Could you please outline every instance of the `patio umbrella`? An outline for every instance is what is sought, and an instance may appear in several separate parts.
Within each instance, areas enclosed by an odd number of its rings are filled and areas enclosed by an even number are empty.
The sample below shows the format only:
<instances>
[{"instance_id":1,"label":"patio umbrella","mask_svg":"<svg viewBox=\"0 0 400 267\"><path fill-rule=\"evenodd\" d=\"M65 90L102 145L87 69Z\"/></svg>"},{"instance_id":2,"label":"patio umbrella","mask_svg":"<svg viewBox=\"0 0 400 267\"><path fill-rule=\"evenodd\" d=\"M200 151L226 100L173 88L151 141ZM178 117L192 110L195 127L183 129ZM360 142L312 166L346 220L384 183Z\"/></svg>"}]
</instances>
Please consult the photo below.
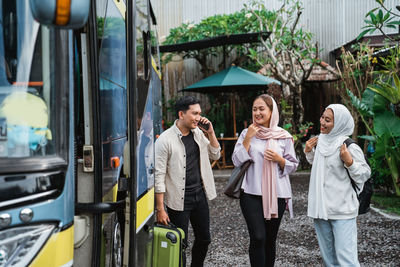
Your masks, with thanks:
<instances>
[{"instance_id":1,"label":"patio umbrella","mask_svg":"<svg viewBox=\"0 0 400 267\"><path fill-rule=\"evenodd\" d=\"M185 92L216 93L217 92L236 92L252 90L262 90L266 89L268 84L273 83L280 84L280 82L272 78L267 77L244 69L236 66L232 66L228 68L204 79L183 89L182 91ZM236 133L236 124L235 107L235 103L233 100L233 119L234 133Z\"/></svg>"}]
</instances>

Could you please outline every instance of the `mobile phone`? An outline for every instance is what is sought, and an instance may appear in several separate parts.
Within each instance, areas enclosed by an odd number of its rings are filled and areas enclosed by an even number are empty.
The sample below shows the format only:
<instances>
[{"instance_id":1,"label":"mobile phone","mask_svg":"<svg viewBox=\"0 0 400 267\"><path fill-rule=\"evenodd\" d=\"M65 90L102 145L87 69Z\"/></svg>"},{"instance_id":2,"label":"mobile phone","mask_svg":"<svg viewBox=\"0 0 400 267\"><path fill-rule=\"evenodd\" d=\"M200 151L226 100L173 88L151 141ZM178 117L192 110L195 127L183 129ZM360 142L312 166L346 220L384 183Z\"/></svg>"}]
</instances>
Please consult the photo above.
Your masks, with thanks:
<instances>
[{"instance_id":1,"label":"mobile phone","mask_svg":"<svg viewBox=\"0 0 400 267\"><path fill-rule=\"evenodd\" d=\"M198 127L199 126L205 130L207 131L209 129L210 125L209 124L205 124L199 121L198 123Z\"/></svg>"}]
</instances>

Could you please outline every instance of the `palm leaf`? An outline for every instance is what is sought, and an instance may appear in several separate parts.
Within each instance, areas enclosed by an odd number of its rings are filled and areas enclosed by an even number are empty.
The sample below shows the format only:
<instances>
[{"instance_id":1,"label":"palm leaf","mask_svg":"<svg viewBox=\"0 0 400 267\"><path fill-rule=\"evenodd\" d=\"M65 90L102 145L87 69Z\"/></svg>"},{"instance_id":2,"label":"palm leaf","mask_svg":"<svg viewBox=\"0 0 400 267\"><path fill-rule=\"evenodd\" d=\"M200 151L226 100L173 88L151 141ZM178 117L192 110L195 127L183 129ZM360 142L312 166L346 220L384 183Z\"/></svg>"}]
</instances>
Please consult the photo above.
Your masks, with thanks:
<instances>
[{"instance_id":1,"label":"palm leaf","mask_svg":"<svg viewBox=\"0 0 400 267\"><path fill-rule=\"evenodd\" d=\"M366 116L371 117L374 115L372 109L369 107L364 103L349 90L347 90L347 94L349 95L352 105L363 115Z\"/></svg>"},{"instance_id":2,"label":"palm leaf","mask_svg":"<svg viewBox=\"0 0 400 267\"><path fill-rule=\"evenodd\" d=\"M377 80L375 84L369 84L367 88L381 95L394 104L398 104L400 101L400 81L399 77L395 74L394 73L392 82L393 81L394 85L391 84L387 81L378 81Z\"/></svg>"}]
</instances>

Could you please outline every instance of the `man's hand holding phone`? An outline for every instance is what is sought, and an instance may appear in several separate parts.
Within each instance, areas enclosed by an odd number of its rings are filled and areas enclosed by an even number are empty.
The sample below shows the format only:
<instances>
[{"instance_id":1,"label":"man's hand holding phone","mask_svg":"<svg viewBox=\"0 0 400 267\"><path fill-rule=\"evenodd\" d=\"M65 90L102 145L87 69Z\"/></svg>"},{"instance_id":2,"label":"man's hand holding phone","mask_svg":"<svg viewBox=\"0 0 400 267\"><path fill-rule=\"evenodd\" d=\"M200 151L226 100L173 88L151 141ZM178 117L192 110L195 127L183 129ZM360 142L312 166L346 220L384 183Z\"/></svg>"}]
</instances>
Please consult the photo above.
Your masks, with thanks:
<instances>
[{"instance_id":1,"label":"man's hand holding phone","mask_svg":"<svg viewBox=\"0 0 400 267\"><path fill-rule=\"evenodd\" d=\"M198 126L206 131L208 130L210 126L208 125L210 124L205 124L201 122L200 123L199 121Z\"/></svg>"},{"instance_id":2,"label":"man's hand holding phone","mask_svg":"<svg viewBox=\"0 0 400 267\"><path fill-rule=\"evenodd\" d=\"M206 132L210 141L210 145L215 148L220 148L220 146L215 134L212 123L206 118L204 117L200 117L200 119L197 124L200 129L205 132Z\"/></svg>"},{"instance_id":3,"label":"man's hand holding phone","mask_svg":"<svg viewBox=\"0 0 400 267\"><path fill-rule=\"evenodd\" d=\"M214 131L211 123L207 118L203 117L201 117L198 123L198 127L205 132L210 133L212 133Z\"/></svg>"}]
</instances>

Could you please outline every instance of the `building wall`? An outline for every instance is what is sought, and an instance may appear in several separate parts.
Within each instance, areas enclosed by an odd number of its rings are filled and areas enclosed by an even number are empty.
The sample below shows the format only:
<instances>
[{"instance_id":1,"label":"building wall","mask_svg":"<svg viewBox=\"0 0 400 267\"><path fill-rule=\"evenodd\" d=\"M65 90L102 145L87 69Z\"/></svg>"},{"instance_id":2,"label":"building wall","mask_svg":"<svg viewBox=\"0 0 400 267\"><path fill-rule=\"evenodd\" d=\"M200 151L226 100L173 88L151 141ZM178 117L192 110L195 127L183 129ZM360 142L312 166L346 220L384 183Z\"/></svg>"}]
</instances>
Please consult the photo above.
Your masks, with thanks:
<instances>
[{"instance_id":1,"label":"building wall","mask_svg":"<svg viewBox=\"0 0 400 267\"><path fill-rule=\"evenodd\" d=\"M315 34L315 39L319 45L321 59L333 65L335 62L329 57L329 52L355 39L361 32L364 25L365 14L370 10L378 6L375 0L303 0L304 9L300 22L300 26ZM200 1L196 0L151 0L158 24L157 28L159 37L161 42L169 33L169 29L179 26L184 22L198 23L202 19L217 14L228 14L241 10L244 4L249 2L246 0L204 0ZM176 58L175 62L171 63L163 67L164 79L163 78L165 100L168 100L183 88L204 78L200 72L200 68L195 60L184 60ZM281 0L264 0L265 5L271 9L278 9L281 5ZM396 4L399 4L398 0L386 0L386 6L395 10Z\"/></svg>"},{"instance_id":2,"label":"building wall","mask_svg":"<svg viewBox=\"0 0 400 267\"><path fill-rule=\"evenodd\" d=\"M378 6L375 0L303 0L304 10L301 18L300 25L311 32L315 34L315 39L323 50L320 55L324 61L328 61L328 53L332 50L356 38L364 25L365 14L370 10ZM228 14L233 13L242 9L247 0L204 0L200 1L196 0L151 0L158 23L158 32L161 39L169 34L170 29L178 26L184 22L191 22L198 23L201 19L218 14ZM278 9L281 5L281 0L263 0L268 9ZM399 4L398 0L386 0L386 5L394 10L395 6ZM392 30L387 32L394 32Z\"/></svg>"}]
</instances>

